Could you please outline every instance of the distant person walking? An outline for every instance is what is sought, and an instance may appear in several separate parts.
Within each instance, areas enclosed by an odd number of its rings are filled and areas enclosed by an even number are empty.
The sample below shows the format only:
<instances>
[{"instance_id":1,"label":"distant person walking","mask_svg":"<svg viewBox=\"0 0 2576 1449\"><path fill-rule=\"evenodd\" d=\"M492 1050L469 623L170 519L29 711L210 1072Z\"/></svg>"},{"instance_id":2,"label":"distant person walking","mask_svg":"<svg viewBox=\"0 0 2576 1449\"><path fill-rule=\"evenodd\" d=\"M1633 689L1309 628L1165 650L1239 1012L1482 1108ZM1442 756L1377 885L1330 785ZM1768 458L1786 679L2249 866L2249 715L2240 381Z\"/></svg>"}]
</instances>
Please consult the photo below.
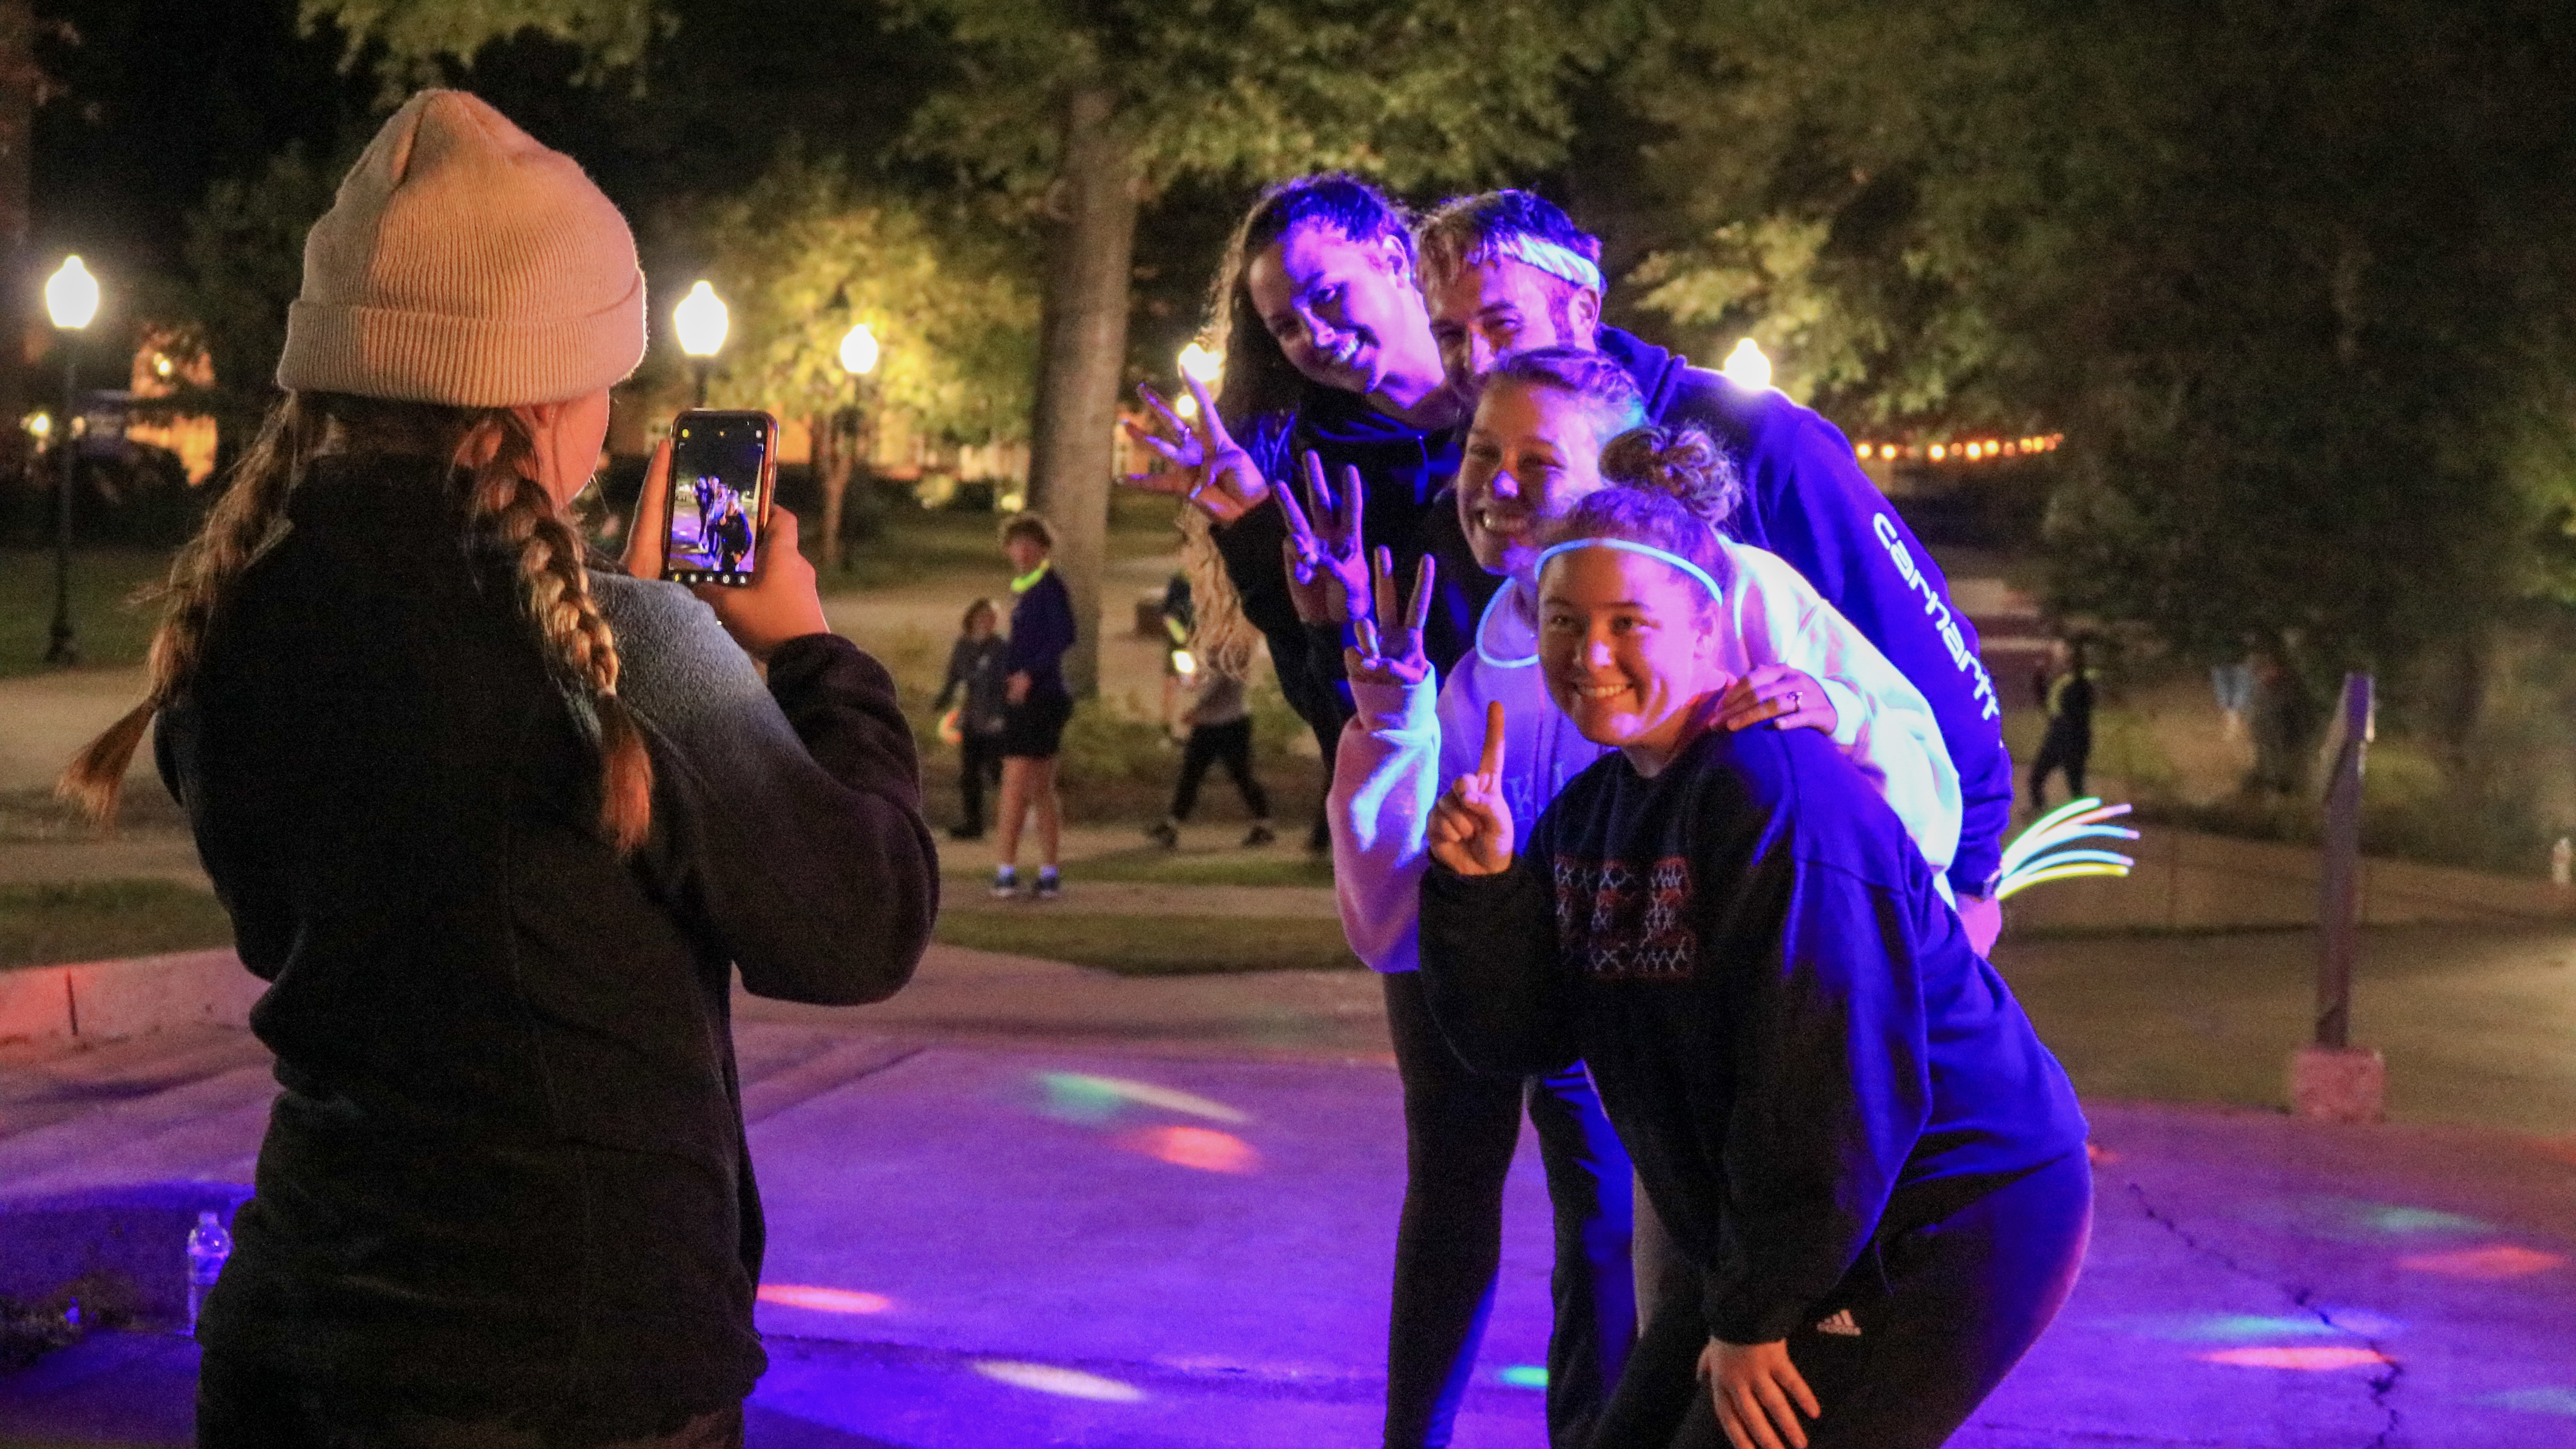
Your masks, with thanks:
<instances>
[{"instance_id":1,"label":"distant person walking","mask_svg":"<svg viewBox=\"0 0 2576 1449\"><path fill-rule=\"evenodd\" d=\"M2254 692L2254 669L2250 659L2213 666L2211 670L2213 693L2222 717L2222 739L2232 742L2245 737Z\"/></svg>"},{"instance_id":2,"label":"distant person walking","mask_svg":"<svg viewBox=\"0 0 2576 1449\"><path fill-rule=\"evenodd\" d=\"M1165 848L1177 847L1179 826L1191 816L1203 778L1212 764L1223 764L1254 820L1242 843L1247 849L1268 845L1275 839L1267 796L1251 769L1252 727L1245 679L1205 666L1198 671L1196 695L1184 711L1183 720L1190 728L1176 791L1167 817L1146 832Z\"/></svg>"},{"instance_id":3,"label":"distant person walking","mask_svg":"<svg viewBox=\"0 0 2576 1449\"><path fill-rule=\"evenodd\" d=\"M2095 692L2092 674L2086 666L2084 640L2060 641L2054 651L2061 666L2045 685L2043 703L2047 713L2047 729L2029 776L2030 810L2035 814L2046 809L2046 783L2051 773L2063 773L2072 799L2086 795L2086 774L2091 746Z\"/></svg>"},{"instance_id":4,"label":"distant person walking","mask_svg":"<svg viewBox=\"0 0 2576 1449\"><path fill-rule=\"evenodd\" d=\"M999 611L991 599L978 598L968 607L952 650L943 687L931 706L936 711L948 711L951 698L960 700L954 715L960 753L961 823L950 830L952 840L980 840L984 833L984 792L988 786L998 786L1002 772L1004 731L1007 720L1008 645L998 632Z\"/></svg>"},{"instance_id":5,"label":"distant person walking","mask_svg":"<svg viewBox=\"0 0 2576 1449\"><path fill-rule=\"evenodd\" d=\"M1052 572L1053 529L1042 516L1024 511L1005 522L1000 541L1016 575L1009 586L1016 597L1009 628L997 869L991 893L1001 899L1018 895L1017 861L1022 828L1034 817L1041 859L1033 895L1042 901L1060 894L1059 865L1061 807L1057 787L1057 765L1062 733L1072 714L1073 701L1062 674L1062 658L1076 643L1077 623L1068 587Z\"/></svg>"}]
</instances>

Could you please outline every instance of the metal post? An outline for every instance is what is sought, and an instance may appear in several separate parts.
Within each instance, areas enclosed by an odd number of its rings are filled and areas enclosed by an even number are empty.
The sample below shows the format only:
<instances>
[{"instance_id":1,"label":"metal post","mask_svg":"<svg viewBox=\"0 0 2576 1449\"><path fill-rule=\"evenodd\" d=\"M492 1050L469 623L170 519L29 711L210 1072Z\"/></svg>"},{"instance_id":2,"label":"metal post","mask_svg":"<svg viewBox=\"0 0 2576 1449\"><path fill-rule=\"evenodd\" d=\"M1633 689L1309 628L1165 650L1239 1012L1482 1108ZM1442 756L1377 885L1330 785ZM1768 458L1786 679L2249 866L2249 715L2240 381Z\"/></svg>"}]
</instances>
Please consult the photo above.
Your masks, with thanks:
<instances>
[{"instance_id":1,"label":"metal post","mask_svg":"<svg viewBox=\"0 0 2576 1449\"><path fill-rule=\"evenodd\" d=\"M70 551L76 459L73 423L76 400L76 359L66 341L64 410L58 435L63 458L56 521L56 596L46 663L65 666L79 664L70 605Z\"/></svg>"},{"instance_id":2,"label":"metal post","mask_svg":"<svg viewBox=\"0 0 2576 1449\"><path fill-rule=\"evenodd\" d=\"M2315 1024L2315 1045L2340 1050L2349 1046L2351 980L2357 951L2360 908L2360 819L2366 751L2373 731L2374 679L2369 673L2355 672L2346 676L2340 718L2341 736L2327 790L2320 930L2321 946Z\"/></svg>"},{"instance_id":3,"label":"metal post","mask_svg":"<svg viewBox=\"0 0 2576 1449\"><path fill-rule=\"evenodd\" d=\"M710 363L708 359L701 358L694 361L695 381L695 400L693 406L698 409L705 409L707 397Z\"/></svg>"}]
</instances>

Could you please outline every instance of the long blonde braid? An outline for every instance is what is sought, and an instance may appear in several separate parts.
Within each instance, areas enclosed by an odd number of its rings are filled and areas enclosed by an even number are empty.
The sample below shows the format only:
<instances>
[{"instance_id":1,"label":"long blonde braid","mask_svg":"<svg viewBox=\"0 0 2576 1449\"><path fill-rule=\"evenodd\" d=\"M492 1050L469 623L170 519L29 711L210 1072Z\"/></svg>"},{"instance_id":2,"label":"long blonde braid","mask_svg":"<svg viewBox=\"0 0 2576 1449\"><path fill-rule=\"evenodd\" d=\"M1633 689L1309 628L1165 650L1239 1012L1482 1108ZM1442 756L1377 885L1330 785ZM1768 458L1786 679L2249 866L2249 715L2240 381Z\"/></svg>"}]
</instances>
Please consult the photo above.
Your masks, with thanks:
<instances>
[{"instance_id":1,"label":"long blonde braid","mask_svg":"<svg viewBox=\"0 0 2576 1449\"><path fill-rule=\"evenodd\" d=\"M125 773L153 716L181 693L199 664L207 630L233 587L281 528L292 493L324 448L395 444L390 451L450 456L461 465L488 439L487 455L470 465L470 525L512 557L525 611L560 679L587 699L598 725L602 830L622 854L642 841L650 826L652 766L639 729L616 693L621 664L614 637L591 595L581 544L532 474L538 461L533 436L515 411L386 402L340 395L289 393L273 410L199 534L181 550L162 589L164 612L150 649L149 688L144 699L78 753L58 781L57 792L103 824L115 815Z\"/></svg>"},{"instance_id":2,"label":"long blonde braid","mask_svg":"<svg viewBox=\"0 0 2576 1449\"><path fill-rule=\"evenodd\" d=\"M517 413L494 409L475 433L491 435L494 445L473 470L470 505L472 524L513 557L526 613L564 684L586 697L597 720L601 775L600 827L621 854L632 850L645 839L651 819L652 765L636 722L616 693L622 665L615 637L591 593L583 546L534 474L539 459L532 436Z\"/></svg>"},{"instance_id":3,"label":"long blonde braid","mask_svg":"<svg viewBox=\"0 0 2576 1449\"><path fill-rule=\"evenodd\" d=\"M1178 525L1183 535L1182 564L1190 583L1193 620L1191 646L1201 664L1220 675L1237 680L1248 678L1261 637L1243 613L1240 600L1213 539L1210 521L1198 508L1184 504L1179 510Z\"/></svg>"}]
</instances>

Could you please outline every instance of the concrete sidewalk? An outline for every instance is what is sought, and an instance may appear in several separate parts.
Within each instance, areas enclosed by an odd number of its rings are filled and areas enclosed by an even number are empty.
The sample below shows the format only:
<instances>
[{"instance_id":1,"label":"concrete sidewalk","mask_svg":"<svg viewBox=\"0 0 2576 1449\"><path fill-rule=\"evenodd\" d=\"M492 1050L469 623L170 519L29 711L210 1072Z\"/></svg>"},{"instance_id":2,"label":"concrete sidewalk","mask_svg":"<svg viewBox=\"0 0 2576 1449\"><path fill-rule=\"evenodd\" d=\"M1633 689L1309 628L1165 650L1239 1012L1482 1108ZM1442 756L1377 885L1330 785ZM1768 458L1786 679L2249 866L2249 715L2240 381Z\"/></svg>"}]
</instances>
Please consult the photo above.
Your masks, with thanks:
<instances>
[{"instance_id":1,"label":"concrete sidewalk","mask_svg":"<svg viewBox=\"0 0 2576 1449\"><path fill-rule=\"evenodd\" d=\"M995 958L938 965L906 1012L767 1009L737 1031L771 1238L761 1319L774 1361L752 1408L754 1446L1303 1445L1373 1443L1382 1383L1388 1262L1403 1170L1398 1088L1359 977L1257 997L1135 995L1133 1040L1094 1006L1048 1020L978 1018L973 1003L1048 994ZM2533 1139L2451 1128L2321 1128L2262 1113L2095 1103L2098 1214L2090 1268L2060 1324L1957 1444L1995 1449L2081 1444L2307 1446L2576 1446L2576 1154ZM157 1201L178 1188L230 1197L247 1178L270 1090L256 1042L217 1027L89 1048L19 1049L0 1075L0 1270L14 1256L8 1235L45 1202ZM175 1336L103 1334L0 1382L0 1443L185 1444L193 1346ZM1510 1186L1505 1271L1459 1444L1534 1449L1545 1437L1531 1371L1543 1361L1547 1237L1544 1193L1527 1150Z\"/></svg>"}]
</instances>

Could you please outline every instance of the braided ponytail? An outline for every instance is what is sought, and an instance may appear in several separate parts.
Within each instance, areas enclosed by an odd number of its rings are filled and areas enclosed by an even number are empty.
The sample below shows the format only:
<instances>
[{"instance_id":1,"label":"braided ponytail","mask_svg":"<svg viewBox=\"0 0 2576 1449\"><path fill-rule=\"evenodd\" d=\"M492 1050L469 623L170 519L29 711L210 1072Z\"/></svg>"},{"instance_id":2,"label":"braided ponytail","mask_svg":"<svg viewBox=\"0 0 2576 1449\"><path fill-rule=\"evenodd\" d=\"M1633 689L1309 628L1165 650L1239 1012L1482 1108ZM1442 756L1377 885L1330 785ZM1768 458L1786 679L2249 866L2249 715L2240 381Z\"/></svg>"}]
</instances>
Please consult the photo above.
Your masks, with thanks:
<instances>
[{"instance_id":1,"label":"braided ponytail","mask_svg":"<svg viewBox=\"0 0 2576 1449\"><path fill-rule=\"evenodd\" d=\"M512 561L521 589L524 610L561 682L587 700L596 719L600 760L600 829L622 855L643 842L650 827L653 769L639 726L616 692L622 664L614 635L591 594L583 546L534 474L539 460L532 435L516 412L497 408L485 413L466 441L489 435L495 444L471 472L469 499L470 523Z\"/></svg>"},{"instance_id":2,"label":"braided ponytail","mask_svg":"<svg viewBox=\"0 0 2576 1449\"><path fill-rule=\"evenodd\" d=\"M1605 445L1599 462L1603 480L1616 485L1659 493L1676 500L1707 523L1712 530L1721 530L1740 502L1743 492L1739 475L1731 459L1702 431L1694 427L1670 428L1649 424L1628 429Z\"/></svg>"},{"instance_id":3,"label":"braided ponytail","mask_svg":"<svg viewBox=\"0 0 2576 1449\"><path fill-rule=\"evenodd\" d=\"M233 470L228 486L196 535L179 551L164 582L136 596L162 600L163 610L148 651L148 689L145 698L77 753L56 783L56 793L98 824L110 822L118 809L124 777L154 715L177 695L197 667L210 623L239 577L271 544L282 527L288 500L328 436L331 418L311 400L290 392L268 415L256 439Z\"/></svg>"}]
</instances>

